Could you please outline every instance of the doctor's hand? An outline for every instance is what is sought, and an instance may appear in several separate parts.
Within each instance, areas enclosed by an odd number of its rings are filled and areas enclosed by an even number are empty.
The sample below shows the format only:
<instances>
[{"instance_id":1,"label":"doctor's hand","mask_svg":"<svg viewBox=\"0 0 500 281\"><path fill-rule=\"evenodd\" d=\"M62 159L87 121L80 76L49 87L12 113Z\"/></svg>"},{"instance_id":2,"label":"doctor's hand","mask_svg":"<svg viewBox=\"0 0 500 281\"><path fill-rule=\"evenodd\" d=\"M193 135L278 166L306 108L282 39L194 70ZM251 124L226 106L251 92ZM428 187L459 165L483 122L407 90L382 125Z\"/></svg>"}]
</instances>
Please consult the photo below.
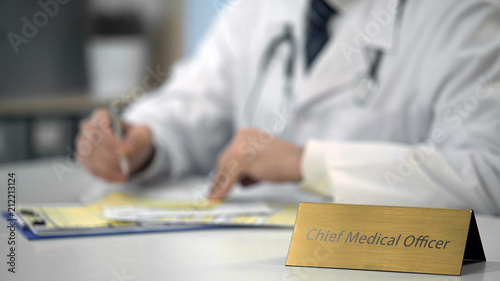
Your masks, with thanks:
<instances>
[{"instance_id":1,"label":"doctor's hand","mask_svg":"<svg viewBox=\"0 0 500 281\"><path fill-rule=\"evenodd\" d=\"M121 123L124 137L122 140L115 136L112 129L110 115L108 111L104 109L98 109L87 119L81 122L79 134L76 139L76 158L86 169L94 175L108 181L115 182L122 182L126 180L126 176L122 172L120 168L119 160L121 156L125 156L128 162L130 173L135 173L145 168L150 162L154 153L153 146L151 140L151 131L145 126L138 126L123 122Z\"/></svg>"},{"instance_id":2,"label":"doctor's hand","mask_svg":"<svg viewBox=\"0 0 500 281\"><path fill-rule=\"evenodd\" d=\"M300 171L300 166L303 148L297 146L274 137L266 133L253 128L239 129L232 140L219 156L217 168L208 197L210 199L222 199L231 189L234 183L244 178L243 182L248 181L270 181L274 182L299 181L303 178Z\"/></svg>"}]
</instances>

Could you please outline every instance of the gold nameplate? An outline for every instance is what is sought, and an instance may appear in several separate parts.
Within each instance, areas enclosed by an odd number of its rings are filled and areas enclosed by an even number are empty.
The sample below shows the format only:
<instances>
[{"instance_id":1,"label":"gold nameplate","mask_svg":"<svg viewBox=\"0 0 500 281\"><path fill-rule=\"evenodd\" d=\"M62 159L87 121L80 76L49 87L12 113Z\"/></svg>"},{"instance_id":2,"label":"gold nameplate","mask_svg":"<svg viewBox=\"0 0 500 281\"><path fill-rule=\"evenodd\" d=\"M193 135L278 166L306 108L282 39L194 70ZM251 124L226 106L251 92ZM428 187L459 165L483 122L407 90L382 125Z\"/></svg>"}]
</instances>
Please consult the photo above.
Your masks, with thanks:
<instances>
[{"instance_id":1,"label":"gold nameplate","mask_svg":"<svg viewBox=\"0 0 500 281\"><path fill-rule=\"evenodd\" d=\"M478 261L486 261L473 210L400 207L315 203L300 203L295 226L286 263L287 266L329 267L336 268L392 271L456 275L461 274L463 260Z\"/></svg>"}]
</instances>

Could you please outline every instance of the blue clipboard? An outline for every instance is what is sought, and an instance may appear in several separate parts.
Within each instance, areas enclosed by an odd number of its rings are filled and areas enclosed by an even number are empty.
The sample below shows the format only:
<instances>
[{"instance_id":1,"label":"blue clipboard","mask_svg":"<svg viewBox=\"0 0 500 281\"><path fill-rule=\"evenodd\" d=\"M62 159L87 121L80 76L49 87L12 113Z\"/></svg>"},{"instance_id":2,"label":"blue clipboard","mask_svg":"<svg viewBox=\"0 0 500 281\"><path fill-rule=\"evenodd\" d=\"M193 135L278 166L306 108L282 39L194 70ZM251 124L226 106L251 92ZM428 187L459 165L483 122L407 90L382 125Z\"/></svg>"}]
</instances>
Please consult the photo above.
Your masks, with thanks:
<instances>
[{"instance_id":1,"label":"blue clipboard","mask_svg":"<svg viewBox=\"0 0 500 281\"><path fill-rule=\"evenodd\" d=\"M34 233L27 227L23 227L20 223L16 221L16 230L21 233L22 233L25 238L29 240L51 239L60 238L73 238L77 237L100 236L114 235L131 234L151 233L162 232L188 231L203 230L226 228L237 228L241 226L208 225L166 225L163 227L152 229L138 227L133 229L126 229L120 230L119 228L115 228L109 231L96 231L86 230L85 232L77 233L67 233L61 232L61 234L53 234L45 235L41 236ZM8 212L2 212L2 216L10 223L9 219L11 218Z\"/></svg>"}]
</instances>

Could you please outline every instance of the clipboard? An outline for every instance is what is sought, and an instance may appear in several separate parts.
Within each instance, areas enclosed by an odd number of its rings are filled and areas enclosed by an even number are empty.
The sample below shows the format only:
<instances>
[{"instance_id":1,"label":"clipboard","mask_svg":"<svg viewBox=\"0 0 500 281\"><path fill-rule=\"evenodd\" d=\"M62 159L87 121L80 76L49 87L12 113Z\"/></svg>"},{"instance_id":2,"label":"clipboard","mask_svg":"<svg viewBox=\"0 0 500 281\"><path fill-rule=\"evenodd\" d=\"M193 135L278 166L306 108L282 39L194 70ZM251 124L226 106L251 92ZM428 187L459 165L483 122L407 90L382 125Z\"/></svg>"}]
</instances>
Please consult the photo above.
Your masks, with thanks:
<instances>
[{"instance_id":1,"label":"clipboard","mask_svg":"<svg viewBox=\"0 0 500 281\"><path fill-rule=\"evenodd\" d=\"M112 192L97 202L85 205L43 205L19 206L14 215L18 230L29 240L54 238L143 233L159 232L203 230L226 227L294 227L298 204L288 204L270 203L272 209L264 213L253 213L249 209L246 214L240 212L244 204L240 202L235 204L234 213L227 214L228 210L223 208L225 215L214 215L214 210L220 207L228 207L229 203L223 202L194 201L196 202L170 201L146 198L122 192ZM109 217L104 214L104 208L131 208L155 208L159 210L181 211L178 216L167 215L151 218L140 218L133 220L121 216ZM4 218L12 220L8 213L3 213ZM169 215L173 212L165 212Z\"/></svg>"},{"instance_id":2,"label":"clipboard","mask_svg":"<svg viewBox=\"0 0 500 281\"><path fill-rule=\"evenodd\" d=\"M160 227L147 229L141 227L126 229L117 229L106 231L96 231L74 232L63 232L40 236L35 233L29 228L17 221L16 222L16 230L24 236L28 240L54 239L57 238L71 238L95 236L102 236L115 235L130 234L153 233L166 232L187 231L191 231L215 229L234 227L238 226L206 225L164 225ZM10 217L8 212L2 212L2 218L3 216L7 221Z\"/></svg>"}]
</instances>

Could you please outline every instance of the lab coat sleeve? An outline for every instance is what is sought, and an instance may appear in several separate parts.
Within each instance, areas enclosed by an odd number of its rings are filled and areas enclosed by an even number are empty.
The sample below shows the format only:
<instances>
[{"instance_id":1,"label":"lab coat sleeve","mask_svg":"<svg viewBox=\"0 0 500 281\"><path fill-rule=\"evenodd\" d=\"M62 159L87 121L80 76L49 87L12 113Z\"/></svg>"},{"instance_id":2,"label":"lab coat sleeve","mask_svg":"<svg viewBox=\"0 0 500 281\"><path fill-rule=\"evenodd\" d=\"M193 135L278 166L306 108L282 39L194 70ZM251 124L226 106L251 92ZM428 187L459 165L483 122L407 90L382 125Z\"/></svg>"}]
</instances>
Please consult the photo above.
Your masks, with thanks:
<instances>
[{"instance_id":1,"label":"lab coat sleeve","mask_svg":"<svg viewBox=\"0 0 500 281\"><path fill-rule=\"evenodd\" d=\"M500 214L500 15L498 10L478 4L473 7L455 10L440 28L436 28L436 40L428 52L436 56L427 59L434 62L427 67L441 68L433 71L423 68L424 73L442 73L426 79L426 89L435 91L433 105L433 121L430 125L427 140L420 143L412 144L373 142L343 142L310 140L305 146L302 164L303 186L320 194L332 196L334 202L343 203L461 208L471 208L480 213ZM471 18L464 29L464 18Z\"/></svg>"},{"instance_id":2,"label":"lab coat sleeve","mask_svg":"<svg viewBox=\"0 0 500 281\"><path fill-rule=\"evenodd\" d=\"M153 92L149 93L130 108L124 115L125 120L134 124L142 124L148 126L152 133L155 152L153 163L138 178L143 179L167 176L171 179L176 179L188 174L206 174L213 168L217 155L229 139L232 133L232 98L234 79L238 74L242 49L240 44L247 27L245 23L251 15L252 9L247 9L246 1L236 5L228 5L225 10L220 11L220 15L194 56L177 64L169 78L162 86Z\"/></svg>"}]
</instances>

